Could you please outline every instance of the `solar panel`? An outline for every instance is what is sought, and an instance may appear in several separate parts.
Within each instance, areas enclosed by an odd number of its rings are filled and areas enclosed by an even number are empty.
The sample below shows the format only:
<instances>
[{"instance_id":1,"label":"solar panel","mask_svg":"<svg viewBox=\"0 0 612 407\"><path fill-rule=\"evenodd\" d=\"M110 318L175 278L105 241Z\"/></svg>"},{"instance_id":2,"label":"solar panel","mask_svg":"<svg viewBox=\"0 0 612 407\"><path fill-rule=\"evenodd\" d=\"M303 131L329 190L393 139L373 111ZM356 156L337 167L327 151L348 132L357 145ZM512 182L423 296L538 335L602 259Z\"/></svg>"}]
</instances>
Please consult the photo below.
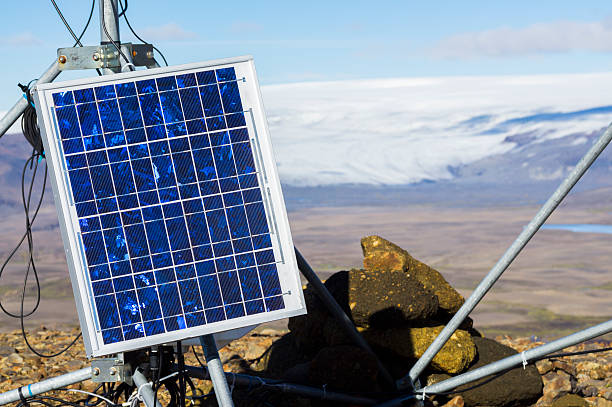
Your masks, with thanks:
<instances>
[{"instance_id":1,"label":"solar panel","mask_svg":"<svg viewBox=\"0 0 612 407\"><path fill-rule=\"evenodd\" d=\"M36 104L68 261L75 298L88 355L98 356L253 325L306 312L288 223L252 58L232 59L41 85L36 88Z\"/></svg>"}]
</instances>

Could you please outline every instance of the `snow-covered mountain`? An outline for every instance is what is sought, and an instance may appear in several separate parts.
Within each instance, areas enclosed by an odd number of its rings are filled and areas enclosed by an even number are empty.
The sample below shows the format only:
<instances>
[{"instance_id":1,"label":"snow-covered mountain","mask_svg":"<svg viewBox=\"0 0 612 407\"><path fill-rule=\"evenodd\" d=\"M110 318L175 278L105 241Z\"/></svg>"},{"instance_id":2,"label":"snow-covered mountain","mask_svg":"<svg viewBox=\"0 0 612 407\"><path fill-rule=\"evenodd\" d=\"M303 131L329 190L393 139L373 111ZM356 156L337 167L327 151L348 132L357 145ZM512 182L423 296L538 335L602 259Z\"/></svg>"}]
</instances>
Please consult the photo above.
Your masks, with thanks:
<instances>
[{"instance_id":1,"label":"snow-covered mountain","mask_svg":"<svg viewBox=\"0 0 612 407\"><path fill-rule=\"evenodd\" d=\"M521 176L525 182L551 181L561 178L587 148L596 135L612 120L612 74L476 77L411 78L289 84L263 87L263 94L282 182L292 186L328 186L342 184L381 185L402 185L428 181L456 180L488 174L497 179L506 175L513 177ZM563 160L558 161L559 149L563 150Z\"/></svg>"}]
</instances>

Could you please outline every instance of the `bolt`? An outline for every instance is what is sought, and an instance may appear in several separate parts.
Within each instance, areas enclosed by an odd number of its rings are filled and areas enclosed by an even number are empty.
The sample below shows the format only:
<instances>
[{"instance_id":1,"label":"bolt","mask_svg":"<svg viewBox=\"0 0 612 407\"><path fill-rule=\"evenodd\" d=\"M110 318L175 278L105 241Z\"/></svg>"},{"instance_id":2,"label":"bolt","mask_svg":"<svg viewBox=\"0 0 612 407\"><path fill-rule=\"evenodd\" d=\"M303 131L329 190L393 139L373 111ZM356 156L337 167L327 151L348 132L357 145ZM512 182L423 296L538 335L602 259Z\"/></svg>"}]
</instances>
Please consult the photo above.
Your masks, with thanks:
<instances>
[{"instance_id":1,"label":"bolt","mask_svg":"<svg viewBox=\"0 0 612 407\"><path fill-rule=\"evenodd\" d=\"M63 64L67 62L67 59L65 55L60 55L62 56L59 56L58 60L60 64Z\"/></svg>"},{"instance_id":2,"label":"bolt","mask_svg":"<svg viewBox=\"0 0 612 407\"><path fill-rule=\"evenodd\" d=\"M93 60L95 61L99 61L100 57L100 56L98 53L94 53L92 57Z\"/></svg>"},{"instance_id":3,"label":"bolt","mask_svg":"<svg viewBox=\"0 0 612 407\"><path fill-rule=\"evenodd\" d=\"M93 368L93 376L99 376L100 374L100 369L98 367L94 367L96 368Z\"/></svg>"},{"instance_id":4,"label":"bolt","mask_svg":"<svg viewBox=\"0 0 612 407\"><path fill-rule=\"evenodd\" d=\"M109 374L112 376L116 375L117 371L118 370L114 367L111 367L109 370Z\"/></svg>"},{"instance_id":5,"label":"bolt","mask_svg":"<svg viewBox=\"0 0 612 407\"><path fill-rule=\"evenodd\" d=\"M148 51L146 54L147 58L152 59L153 57L153 53L152 51Z\"/></svg>"}]
</instances>

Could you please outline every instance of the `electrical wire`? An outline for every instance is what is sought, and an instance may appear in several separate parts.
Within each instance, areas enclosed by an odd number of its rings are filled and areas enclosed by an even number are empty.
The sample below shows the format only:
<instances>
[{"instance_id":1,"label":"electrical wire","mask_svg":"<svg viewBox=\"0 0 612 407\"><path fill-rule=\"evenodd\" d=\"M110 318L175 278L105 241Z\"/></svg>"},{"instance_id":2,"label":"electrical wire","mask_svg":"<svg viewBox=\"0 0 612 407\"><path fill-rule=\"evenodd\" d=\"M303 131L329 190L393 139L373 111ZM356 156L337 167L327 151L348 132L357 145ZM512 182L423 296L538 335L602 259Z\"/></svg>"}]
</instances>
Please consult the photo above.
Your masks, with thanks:
<instances>
[{"instance_id":1,"label":"electrical wire","mask_svg":"<svg viewBox=\"0 0 612 407\"><path fill-rule=\"evenodd\" d=\"M44 188L35 211L30 221L30 227L26 227L26 231L0 268L0 279L6 267L21 246L23 242L31 231L31 226L38 214L42 204L44 196ZM36 303L31 311L23 315L23 317L27 317L33 314L38 308L40 301L40 286L36 271L35 274L37 285L37 298ZM25 180L25 173L29 165L31 165L34 155L28 159L25 164L22 173L22 189L23 191ZM5 308L0 300L0 309L8 316L14 318L21 318L23 314L13 314ZM31 197L32 186L38 163L37 162L34 172L28 198L28 202ZM33 256L29 256L28 269L29 269L31 260L33 260ZM46 169L45 171L45 182L46 180Z\"/></svg>"},{"instance_id":2,"label":"electrical wire","mask_svg":"<svg viewBox=\"0 0 612 407\"><path fill-rule=\"evenodd\" d=\"M92 19L95 7L95 0L92 0L92 4L88 18L86 23L80 35L77 37L61 11L55 0L51 0L54 7L60 18L72 36L75 40L75 44L73 46L74 48L77 44L78 46L83 47L81 40L88 28ZM103 75L102 74L99 69L95 69L99 76Z\"/></svg>"},{"instance_id":3,"label":"electrical wire","mask_svg":"<svg viewBox=\"0 0 612 407\"><path fill-rule=\"evenodd\" d=\"M110 35L106 26L104 15L105 15L105 9L104 11L105 5L104 0L100 0L102 5L102 10L101 21L104 33L108 39L118 52L123 58L127 64L131 64L131 62L123 52L118 44L114 41ZM118 14L113 3L111 3L113 14L116 19L118 19ZM130 66L130 70L135 70L133 66Z\"/></svg>"},{"instance_id":4,"label":"electrical wire","mask_svg":"<svg viewBox=\"0 0 612 407\"><path fill-rule=\"evenodd\" d=\"M123 13L123 17L128 27L133 35L140 41L144 44L151 45L151 44L143 39L136 33L131 24L127 16L127 14ZM152 46L153 49L158 53L159 53L163 60L166 66L168 66L168 63L164 55L159 49L154 46ZM119 0L119 2L122 6L123 11L127 10L127 0L125 0L125 7L123 7L123 3L122 0Z\"/></svg>"}]
</instances>

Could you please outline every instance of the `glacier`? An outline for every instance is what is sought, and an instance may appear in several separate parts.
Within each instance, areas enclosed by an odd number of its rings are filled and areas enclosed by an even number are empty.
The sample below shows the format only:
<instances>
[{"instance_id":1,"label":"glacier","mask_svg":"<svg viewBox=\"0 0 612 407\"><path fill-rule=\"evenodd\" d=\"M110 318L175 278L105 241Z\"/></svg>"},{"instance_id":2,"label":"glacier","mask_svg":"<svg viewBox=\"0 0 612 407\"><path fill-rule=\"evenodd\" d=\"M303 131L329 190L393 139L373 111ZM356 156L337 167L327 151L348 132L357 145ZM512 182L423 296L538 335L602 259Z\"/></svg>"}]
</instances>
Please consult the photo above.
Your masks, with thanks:
<instances>
[{"instance_id":1,"label":"glacier","mask_svg":"<svg viewBox=\"0 0 612 407\"><path fill-rule=\"evenodd\" d=\"M580 147L589 140L584 135L599 131L609 123L612 116L612 74L606 73L516 76L407 78L298 83L262 86L262 91L281 180L284 184L298 187L327 186L344 184L379 185L405 185L428 181L453 180L457 175L455 169L488 158L512 153L546 141L570 137L572 144ZM558 179L566 171L556 170L548 174L535 169L531 172L533 179Z\"/></svg>"}]
</instances>

